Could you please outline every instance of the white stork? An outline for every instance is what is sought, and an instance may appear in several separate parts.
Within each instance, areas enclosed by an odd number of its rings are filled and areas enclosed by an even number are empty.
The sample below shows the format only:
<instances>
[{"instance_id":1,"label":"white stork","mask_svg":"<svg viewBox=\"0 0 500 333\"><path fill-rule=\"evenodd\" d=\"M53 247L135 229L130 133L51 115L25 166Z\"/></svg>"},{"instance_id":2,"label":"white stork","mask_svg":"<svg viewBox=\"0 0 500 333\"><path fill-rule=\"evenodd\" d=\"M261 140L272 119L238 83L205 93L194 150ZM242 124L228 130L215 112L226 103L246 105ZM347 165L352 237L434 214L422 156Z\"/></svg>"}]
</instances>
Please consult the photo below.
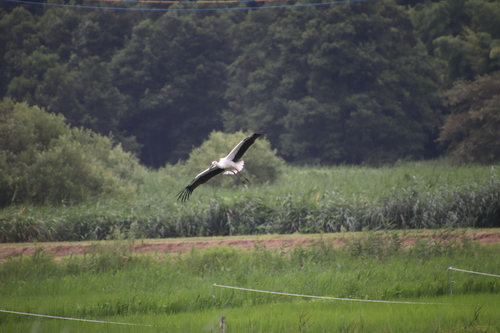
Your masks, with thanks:
<instances>
[{"instance_id":1,"label":"white stork","mask_svg":"<svg viewBox=\"0 0 500 333\"><path fill-rule=\"evenodd\" d=\"M220 159L219 162L215 161L212 162L210 167L199 174L182 190L177 195L177 199L183 202L187 201L194 190L199 186L215 176L223 172L227 175L236 175L243 184L247 184L239 177L241 176L248 182L250 181L240 173L244 166L244 161L240 161L243 155L248 149L262 133L257 132L243 140L236 145L227 156Z\"/></svg>"}]
</instances>

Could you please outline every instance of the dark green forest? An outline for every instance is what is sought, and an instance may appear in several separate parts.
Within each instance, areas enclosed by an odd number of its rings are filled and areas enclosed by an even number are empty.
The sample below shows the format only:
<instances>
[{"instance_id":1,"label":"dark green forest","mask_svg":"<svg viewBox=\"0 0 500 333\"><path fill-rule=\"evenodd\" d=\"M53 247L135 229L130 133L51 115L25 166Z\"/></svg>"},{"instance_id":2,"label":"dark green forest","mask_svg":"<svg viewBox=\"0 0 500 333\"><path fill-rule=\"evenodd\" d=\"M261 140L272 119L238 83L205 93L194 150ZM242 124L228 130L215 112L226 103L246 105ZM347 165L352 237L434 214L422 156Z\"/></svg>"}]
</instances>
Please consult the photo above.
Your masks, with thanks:
<instances>
[{"instance_id":1,"label":"dark green forest","mask_svg":"<svg viewBox=\"0 0 500 333\"><path fill-rule=\"evenodd\" d=\"M200 145L213 130L231 132L264 128L273 148L288 162L314 164L377 164L405 160L426 159L448 154L458 162L495 163L500 157L500 2L487 0L392 0L364 1L328 4L314 1L216 3L158 3L49 0L50 4L0 1L0 96L13 102L23 102L64 117L68 124L110 137L125 150L136 154L144 165L155 168L187 159L193 148Z\"/></svg>"}]
</instances>

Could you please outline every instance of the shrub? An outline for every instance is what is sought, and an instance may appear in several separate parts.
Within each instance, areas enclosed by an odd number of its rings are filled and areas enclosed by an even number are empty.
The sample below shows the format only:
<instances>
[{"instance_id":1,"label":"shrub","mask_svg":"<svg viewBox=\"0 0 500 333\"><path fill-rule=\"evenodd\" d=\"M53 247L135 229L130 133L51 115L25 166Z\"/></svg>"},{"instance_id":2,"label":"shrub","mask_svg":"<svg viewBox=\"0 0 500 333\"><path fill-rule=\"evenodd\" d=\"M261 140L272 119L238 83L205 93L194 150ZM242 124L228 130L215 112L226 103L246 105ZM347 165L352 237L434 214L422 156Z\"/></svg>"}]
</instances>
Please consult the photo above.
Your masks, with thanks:
<instances>
[{"instance_id":1,"label":"shrub","mask_svg":"<svg viewBox=\"0 0 500 333\"><path fill-rule=\"evenodd\" d=\"M205 169L208 168L213 160L218 160L222 157L226 156L234 147L239 142L251 133L244 133L240 131L232 134L228 134L215 131L209 135L209 139L203 143L200 147L194 148L190 154L188 159L182 167L187 177L194 177ZM285 164L283 159L276 155L276 150L271 149L269 141L261 137L251 146L242 158L245 162L243 174L253 182L260 184L274 181L282 173ZM236 177L217 177L210 181L213 184L221 184L228 185L238 181Z\"/></svg>"},{"instance_id":2,"label":"shrub","mask_svg":"<svg viewBox=\"0 0 500 333\"><path fill-rule=\"evenodd\" d=\"M75 202L105 194L120 195L129 195L135 193L135 182L141 178L142 168L135 157L123 151L120 145L115 146L110 138L99 135L84 129L72 128L64 123L64 117L48 113L37 107L30 107L25 103L15 104L8 100L0 102L0 195L0 207L16 202L47 203Z\"/></svg>"}]
</instances>

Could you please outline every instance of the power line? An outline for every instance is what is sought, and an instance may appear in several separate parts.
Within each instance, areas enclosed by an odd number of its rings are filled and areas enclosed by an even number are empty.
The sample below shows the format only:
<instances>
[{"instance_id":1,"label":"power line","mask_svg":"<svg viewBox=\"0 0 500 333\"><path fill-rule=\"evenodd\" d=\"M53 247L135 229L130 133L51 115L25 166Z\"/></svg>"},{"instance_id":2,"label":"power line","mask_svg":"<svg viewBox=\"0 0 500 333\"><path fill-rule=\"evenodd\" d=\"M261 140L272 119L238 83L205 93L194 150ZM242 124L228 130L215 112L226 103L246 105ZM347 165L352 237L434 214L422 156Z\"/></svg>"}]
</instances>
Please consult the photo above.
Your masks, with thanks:
<instances>
[{"instance_id":1,"label":"power line","mask_svg":"<svg viewBox=\"0 0 500 333\"><path fill-rule=\"evenodd\" d=\"M344 0L331 2L317 3L307 3L288 5L280 5L256 7L225 7L203 8L153 8L107 7L82 5L62 4L38 2L23 0L0 0L0 1L26 5L35 5L83 9L102 10L147 11L210 11L233 10L244 10L267 9L277 9L303 7L325 6L372 1L377 1L375 0ZM247 4L252 3L258 4L273 1L287 1L285 0L243 0L229 1L205 0L197 1L147 0L100 0L114 3L133 4L139 4L143 3L152 4L186 4L190 5L197 4L234 4L243 3Z\"/></svg>"}]
</instances>

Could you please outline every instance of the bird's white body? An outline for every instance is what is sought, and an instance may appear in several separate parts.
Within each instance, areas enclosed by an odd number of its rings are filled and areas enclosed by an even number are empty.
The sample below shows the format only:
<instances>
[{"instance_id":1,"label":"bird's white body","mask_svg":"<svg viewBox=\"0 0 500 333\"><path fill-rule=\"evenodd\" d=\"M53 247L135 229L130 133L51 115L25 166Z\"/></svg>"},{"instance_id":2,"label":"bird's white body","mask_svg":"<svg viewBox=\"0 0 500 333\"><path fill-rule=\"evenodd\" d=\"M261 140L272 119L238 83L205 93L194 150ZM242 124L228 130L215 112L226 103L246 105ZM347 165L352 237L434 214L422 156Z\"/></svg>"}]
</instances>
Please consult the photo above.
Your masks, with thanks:
<instances>
[{"instance_id":1,"label":"bird's white body","mask_svg":"<svg viewBox=\"0 0 500 333\"><path fill-rule=\"evenodd\" d=\"M237 171L238 172L242 171L244 167L244 161L234 162L226 158L222 158L217 162L218 161L214 161L210 164L212 165L207 169L198 174L194 179L198 178L209 171L215 168L220 168L226 170L222 174L229 175L235 175Z\"/></svg>"},{"instance_id":2,"label":"bird's white body","mask_svg":"<svg viewBox=\"0 0 500 333\"><path fill-rule=\"evenodd\" d=\"M244 153L262 133L254 133L254 134L246 138L236 145L227 156L222 158L218 161L213 161L210 167L196 176L191 183L187 186L178 194L178 198L182 201L186 201L194 189L216 175L222 173L226 175L236 175L245 186L246 184L245 180L249 182L247 178L240 174L240 173L244 167L244 161L240 160Z\"/></svg>"},{"instance_id":3,"label":"bird's white body","mask_svg":"<svg viewBox=\"0 0 500 333\"><path fill-rule=\"evenodd\" d=\"M226 157L220 159L219 162L214 161L213 163L212 161L212 168L217 167L225 170L223 174L228 175L233 175L237 172L239 172L243 170L244 166L244 161L234 162ZM228 169L233 169L231 170Z\"/></svg>"},{"instance_id":4,"label":"bird's white body","mask_svg":"<svg viewBox=\"0 0 500 333\"><path fill-rule=\"evenodd\" d=\"M243 144L245 140L243 140L236 146L235 146L227 156L222 158L218 161L213 161L210 167L199 174L194 178L197 178L206 172L216 167L225 170L223 174L228 175L234 175L238 172L242 171L244 167L244 161L240 161L236 162L233 161L237 152L238 152L240 148Z\"/></svg>"}]
</instances>

